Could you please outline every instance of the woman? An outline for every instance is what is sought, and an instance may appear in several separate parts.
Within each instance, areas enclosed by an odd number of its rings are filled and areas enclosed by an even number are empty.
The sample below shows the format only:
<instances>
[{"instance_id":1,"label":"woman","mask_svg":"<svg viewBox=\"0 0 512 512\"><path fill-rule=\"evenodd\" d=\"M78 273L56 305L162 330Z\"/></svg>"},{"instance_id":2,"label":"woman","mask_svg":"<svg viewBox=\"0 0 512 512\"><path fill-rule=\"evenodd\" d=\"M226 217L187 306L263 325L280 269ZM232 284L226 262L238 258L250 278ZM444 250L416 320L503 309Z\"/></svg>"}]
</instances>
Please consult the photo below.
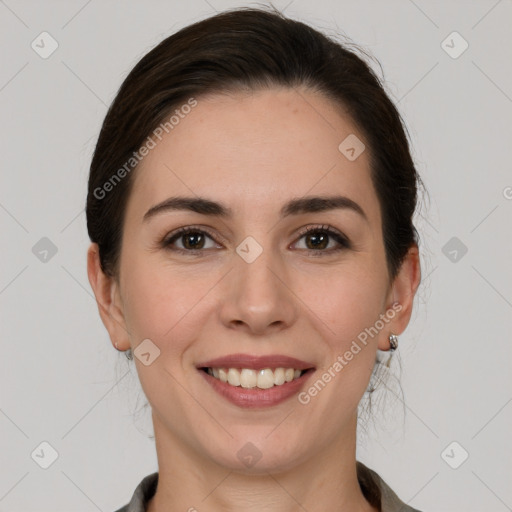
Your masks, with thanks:
<instances>
[{"instance_id":1,"label":"woman","mask_svg":"<svg viewBox=\"0 0 512 512\"><path fill-rule=\"evenodd\" d=\"M103 321L117 350L132 351L141 384L151 406L159 470L143 480L122 512L182 510L355 511L411 511L376 473L355 459L358 405L377 366L377 351L392 351L409 321L420 276L417 233L412 223L419 182L399 115L369 67L357 55L304 24L264 10L240 9L224 12L180 30L145 55L126 78L105 118L91 165L87 204L87 221L91 244L88 253L88 274Z\"/></svg>"}]
</instances>

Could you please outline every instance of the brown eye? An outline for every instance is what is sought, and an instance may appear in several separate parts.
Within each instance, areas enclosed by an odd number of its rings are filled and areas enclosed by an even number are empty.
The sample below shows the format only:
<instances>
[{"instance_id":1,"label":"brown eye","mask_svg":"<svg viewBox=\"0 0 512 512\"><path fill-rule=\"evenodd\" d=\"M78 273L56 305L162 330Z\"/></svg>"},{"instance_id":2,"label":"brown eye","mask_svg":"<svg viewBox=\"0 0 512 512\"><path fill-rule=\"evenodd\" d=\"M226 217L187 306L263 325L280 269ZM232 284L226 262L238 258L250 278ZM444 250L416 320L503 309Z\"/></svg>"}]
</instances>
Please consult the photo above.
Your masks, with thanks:
<instances>
[{"instance_id":1,"label":"brown eye","mask_svg":"<svg viewBox=\"0 0 512 512\"><path fill-rule=\"evenodd\" d=\"M305 250L312 252L310 253L316 252L320 254L335 252L343 249L347 249L351 247L349 241L340 233L327 226L317 226L315 227L310 227L303 231L300 238L305 240ZM331 241L336 242L330 248L328 247Z\"/></svg>"},{"instance_id":2,"label":"brown eye","mask_svg":"<svg viewBox=\"0 0 512 512\"><path fill-rule=\"evenodd\" d=\"M204 242L204 237L203 233L193 232L181 235L181 240L185 242L183 244L186 249L198 249L203 248Z\"/></svg>"},{"instance_id":3,"label":"brown eye","mask_svg":"<svg viewBox=\"0 0 512 512\"><path fill-rule=\"evenodd\" d=\"M212 237L206 232L200 229L187 227L188 228L182 228L168 237L162 242L162 246L167 249L179 252L187 252L192 253L195 251L201 251L205 249L214 248L216 243L209 247L205 247L208 238L214 242ZM177 246L174 245L178 242Z\"/></svg>"},{"instance_id":4,"label":"brown eye","mask_svg":"<svg viewBox=\"0 0 512 512\"><path fill-rule=\"evenodd\" d=\"M326 249L328 245L329 240L329 236L324 233L320 232L312 232L305 235L305 239L307 240L306 244L308 247L308 249ZM312 243L308 243L308 241L311 242Z\"/></svg>"}]
</instances>

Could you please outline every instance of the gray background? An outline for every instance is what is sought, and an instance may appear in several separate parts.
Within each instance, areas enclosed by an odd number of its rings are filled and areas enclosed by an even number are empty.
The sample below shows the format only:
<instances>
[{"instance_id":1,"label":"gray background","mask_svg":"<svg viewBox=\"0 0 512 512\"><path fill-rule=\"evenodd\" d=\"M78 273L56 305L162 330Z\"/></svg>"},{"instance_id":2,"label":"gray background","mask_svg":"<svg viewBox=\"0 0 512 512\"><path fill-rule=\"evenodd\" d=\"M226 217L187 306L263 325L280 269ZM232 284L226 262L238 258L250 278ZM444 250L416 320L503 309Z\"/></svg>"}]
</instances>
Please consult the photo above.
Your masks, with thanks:
<instances>
[{"instance_id":1,"label":"gray background","mask_svg":"<svg viewBox=\"0 0 512 512\"><path fill-rule=\"evenodd\" d=\"M84 211L88 165L104 114L128 71L155 44L181 27L225 8L251 4L221 0L159 1L30 1L0 0L2 64L0 69L1 157L0 219L2 238L0 285L1 330L0 373L0 511L112 511L128 501L141 478L157 469L150 417L133 365L113 349L99 317L86 274L87 236ZM388 391L367 436L360 436L358 458L379 472L404 501L425 511L512 511L511 369L512 295L511 249L512 177L510 158L512 99L512 1L371 1L287 0L273 2L290 16L305 21L330 34L344 32L380 60L389 92L398 105L410 130L417 165L429 191L431 201L423 200L416 221L422 240L423 281L411 323L400 340L402 394ZM30 45L45 30L59 43L56 51L44 60ZM451 57L463 48L461 38L444 40L456 30L470 46L458 58ZM52 455L44 440L58 452L58 458L47 470L40 467ZM58 252L41 253L48 243L49 238ZM462 464L464 450L470 455Z\"/></svg>"}]
</instances>

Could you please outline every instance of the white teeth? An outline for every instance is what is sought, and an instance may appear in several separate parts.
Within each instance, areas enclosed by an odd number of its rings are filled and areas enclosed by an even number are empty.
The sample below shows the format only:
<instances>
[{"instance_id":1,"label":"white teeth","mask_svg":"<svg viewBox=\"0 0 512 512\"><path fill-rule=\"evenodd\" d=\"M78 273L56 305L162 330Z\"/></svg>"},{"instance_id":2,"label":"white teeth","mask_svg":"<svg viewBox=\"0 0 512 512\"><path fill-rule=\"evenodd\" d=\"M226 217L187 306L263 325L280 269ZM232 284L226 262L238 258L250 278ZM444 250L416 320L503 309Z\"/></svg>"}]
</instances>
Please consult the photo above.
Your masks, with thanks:
<instances>
[{"instance_id":1,"label":"white teeth","mask_svg":"<svg viewBox=\"0 0 512 512\"><path fill-rule=\"evenodd\" d=\"M217 370L219 371L219 379L223 382L227 382L227 374L226 370L221 368L221 369Z\"/></svg>"},{"instance_id":2,"label":"white teeth","mask_svg":"<svg viewBox=\"0 0 512 512\"><path fill-rule=\"evenodd\" d=\"M284 384L285 380L285 370L282 368L277 368L274 372L274 384L276 385L280 385Z\"/></svg>"},{"instance_id":3,"label":"white teeth","mask_svg":"<svg viewBox=\"0 0 512 512\"><path fill-rule=\"evenodd\" d=\"M236 369L230 368L228 371L227 376L227 380L229 384L236 387L241 385L240 380L240 372Z\"/></svg>"},{"instance_id":4,"label":"white teeth","mask_svg":"<svg viewBox=\"0 0 512 512\"><path fill-rule=\"evenodd\" d=\"M257 381L257 387L263 389L268 389L274 386L275 382L273 370L269 369L263 369L258 372Z\"/></svg>"},{"instance_id":5,"label":"white teeth","mask_svg":"<svg viewBox=\"0 0 512 512\"><path fill-rule=\"evenodd\" d=\"M253 388L268 389L273 387L282 385L286 382L290 382L300 377L302 373L300 369L286 368L276 368L274 371L269 368L259 370L230 368L207 368L208 374L235 387L241 387L249 389Z\"/></svg>"},{"instance_id":6,"label":"white teeth","mask_svg":"<svg viewBox=\"0 0 512 512\"><path fill-rule=\"evenodd\" d=\"M258 379L257 375L255 370L249 369L243 369L240 373L240 385L244 388L252 388L256 387Z\"/></svg>"}]
</instances>

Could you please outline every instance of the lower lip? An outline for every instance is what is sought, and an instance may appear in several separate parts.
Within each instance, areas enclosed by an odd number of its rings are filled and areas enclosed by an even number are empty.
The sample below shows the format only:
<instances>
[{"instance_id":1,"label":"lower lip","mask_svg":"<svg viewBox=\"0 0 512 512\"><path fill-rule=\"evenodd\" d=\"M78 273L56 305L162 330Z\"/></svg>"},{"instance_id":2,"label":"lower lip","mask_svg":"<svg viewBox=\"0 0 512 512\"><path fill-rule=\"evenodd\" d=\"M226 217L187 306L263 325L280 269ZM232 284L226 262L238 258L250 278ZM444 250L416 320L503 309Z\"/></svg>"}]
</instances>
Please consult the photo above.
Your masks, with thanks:
<instances>
[{"instance_id":1,"label":"lower lip","mask_svg":"<svg viewBox=\"0 0 512 512\"><path fill-rule=\"evenodd\" d=\"M308 370L300 377L291 381L278 386L274 385L273 387L268 389L236 387L231 385L211 376L203 370L198 370L215 391L232 403L240 407L251 408L263 408L276 405L286 400L300 391L314 370Z\"/></svg>"}]
</instances>

